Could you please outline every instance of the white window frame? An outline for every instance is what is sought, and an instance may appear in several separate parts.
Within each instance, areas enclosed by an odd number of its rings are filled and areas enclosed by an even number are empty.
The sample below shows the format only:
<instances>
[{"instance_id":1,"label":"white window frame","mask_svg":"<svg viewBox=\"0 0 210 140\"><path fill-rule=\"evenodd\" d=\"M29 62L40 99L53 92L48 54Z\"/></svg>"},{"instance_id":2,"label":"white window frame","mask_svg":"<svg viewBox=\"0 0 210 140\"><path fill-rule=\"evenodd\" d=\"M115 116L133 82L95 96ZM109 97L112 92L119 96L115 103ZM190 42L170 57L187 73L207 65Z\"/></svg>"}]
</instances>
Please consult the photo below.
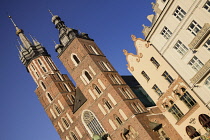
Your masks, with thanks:
<instances>
[{"instance_id":1,"label":"white window frame","mask_svg":"<svg viewBox=\"0 0 210 140\"><path fill-rule=\"evenodd\" d=\"M210 0L206 0L208 1L204 4L203 8L206 9L210 14Z\"/></svg>"},{"instance_id":2,"label":"white window frame","mask_svg":"<svg viewBox=\"0 0 210 140\"><path fill-rule=\"evenodd\" d=\"M202 27L195 21L193 20L190 24L188 28L186 29L189 30L195 37L199 31L200 31Z\"/></svg>"},{"instance_id":3,"label":"white window frame","mask_svg":"<svg viewBox=\"0 0 210 140\"><path fill-rule=\"evenodd\" d=\"M197 72L202 68L204 64L195 56L191 57L193 58L188 62L188 64L193 70Z\"/></svg>"},{"instance_id":4,"label":"white window frame","mask_svg":"<svg viewBox=\"0 0 210 140\"><path fill-rule=\"evenodd\" d=\"M179 55L183 56L187 53L189 49L179 40L178 40L174 46L173 48L177 51Z\"/></svg>"},{"instance_id":5,"label":"white window frame","mask_svg":"<svg viewBox=\"0 0 210 140\"><path fill-rule=\"evenodd\" d=\"M203 47L206 48L210 53L210 38L208 38L208 40L204 43Z\"/></svg>"},{"instance_id":6,"label":"white window frame","mask_svg":"<svg viewBox=\"0 0 210 140\"><path fill-rule=\"evenodd\" d=\"M167 40L171 37L172 33L165 25L164 27L160 34L166 39L167 39Z\"/></svg>"},{"instance_id":7,"label":"white window frame","mask_svg":"<svg viewBox=\"0 0 210 140\"><path fill-rule=\"evenodd\" d=\"M177 6L177 7L173 14L176 18L180 21L183 19L186 14L186 12L179 6Z\"/></svg>"}]
</instances>

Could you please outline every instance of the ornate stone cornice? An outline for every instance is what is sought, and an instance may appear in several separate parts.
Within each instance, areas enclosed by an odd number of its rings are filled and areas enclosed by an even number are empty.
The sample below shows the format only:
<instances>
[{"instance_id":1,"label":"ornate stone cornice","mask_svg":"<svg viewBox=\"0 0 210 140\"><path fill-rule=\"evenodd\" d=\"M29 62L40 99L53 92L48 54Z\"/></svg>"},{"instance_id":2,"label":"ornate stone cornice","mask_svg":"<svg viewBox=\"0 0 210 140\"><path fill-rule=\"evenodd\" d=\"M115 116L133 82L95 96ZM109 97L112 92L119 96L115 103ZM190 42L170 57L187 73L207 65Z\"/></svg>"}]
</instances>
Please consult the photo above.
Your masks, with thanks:
<instances>
[{"instance_id":1,"label":"ornate stone cornice","mask_svg":"<svg viewBox=\"0 0 210 140\"><path fill-rule=\"evenodd\" d=\"M209 35L210 31L210 23L205 23L203 27L197 34L188 46L189 46L189 48L193 49L197 49L203 41L204 39L205 41L205 38Z\"/></svg>"},{"instance_id":2,"label":"ornate stone cornice","mask_svg":"<svg viewBox=\"0 0 210 140\"><path fill-rule=\"evenodd\" d=\"M201 69L195 74L193 78L190 79L190 81L194 84L199 83L203 78L204 80L204 78L210 71L210 58Z\"/></svg>"}]
</instances>

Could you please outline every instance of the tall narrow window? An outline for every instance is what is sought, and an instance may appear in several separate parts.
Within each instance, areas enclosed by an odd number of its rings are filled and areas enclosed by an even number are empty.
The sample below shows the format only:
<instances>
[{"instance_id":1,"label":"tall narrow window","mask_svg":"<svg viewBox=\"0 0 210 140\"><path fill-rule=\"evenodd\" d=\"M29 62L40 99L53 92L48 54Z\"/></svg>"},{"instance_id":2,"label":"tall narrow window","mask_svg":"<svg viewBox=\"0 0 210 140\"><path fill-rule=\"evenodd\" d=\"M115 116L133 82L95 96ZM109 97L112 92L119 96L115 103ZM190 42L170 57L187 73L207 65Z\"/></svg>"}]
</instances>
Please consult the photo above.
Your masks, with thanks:
<instances>
[{"instance_id":1,"label":"tall narrow window","mask_svg":"<svg viewBox=\"0 0 210 140\"><path fill-rule=\"evenodd\" d=\"M154 64L157 69L160 65L156 60L154 57L151 57L150 61Z\"/></svg>"},{"instance_id":2,"label":"tall narrow window","mask_svg":"<svg viewBox=\"0 0 210 140\"><path fill-rule=\"evenodd\" d=\"M198 71L202 68L204 64L195 56L193 56L193 58L188 62L188 66L189 64L192 68L194 70L197 72Z\"/></svg>"},{"instance_id":3,"label":"tall narrow window","mask_svg":"<svg viewBox=\"0 0 210 140\"><path fill-rule=\"evenodd\" d=\"M65 118L62 117L62 122L63 124L66 129L70 126L68 122Z\"/></svg>"},{"instance_id":4,"label":"tall narrow window","mask_svg":"<svg viewBox=\"0 0 210 140\"><path fill-rule=\"evenodd\" d=\"M160 97L163 93L156 84L152 87L152 88Z\"/></svg>"},{"instance_id":5,"label":"tall narrow window","mask_svg":"<svg viewBox=\"0 0 210 140\"><path fill-rule=\"evenodd\" d=\"M106 71L111 71L109 64L102 61L99 62L99 63L103 70Z\"/></svg>"},{"instance_id":6,"label":"tall narrow window","mask_svg":"<svg viewBox=\"0 0 210 140\"><path fill-rule=\"evenodd\" d=\"M206 9L210 14L210 0L206 0L208 1L204 4L203 8Z\"/></svg>"},{"instance_id":7,"label":"tall narrow window","mask_svg":"<svg viewBox=\"0 0 210 140\"><path fill-rule=\"evenodd\" d=\"M192 22L187 29L188 30L194 35L196 36L199 31L200 31L202 27L195 21L193 20Z\"/></svg>"},{"instance_id":8,"label":"tall narrow window","mask_svg":"<svg viewBox=\"0 0 210 140\"><path fill-rule=\"evenodd\" d=\"M206 80L204 84L205 84L205 85L210 91L210 75Z\"/></svg>"},{"instance_id":9,"label":"tall narrow window","mask_svg":"<svg viewBox=\"0 0 210 140\"><path fill-rule=\"evenodd\" d=\"M93 80L92 79L92 78L88 72L86 70L84 73L86 77L88 80L89 81Z\"/></svg>"},{"instance_id":10,"label":"tall narrow window","mask_svg":"<svg viewBox=\"0 0 210 140\"><path fill-rule=\"evenodd\" d=\"M50 93L47 93L48 100L51 102L52 100L53 102L53 99Z\"/></svg>"},{"instance_id":11,"label":"tall narrow window","mask_svg":"<svg viewBox=\"0 0 210 140\"><path fill-rule=\"evenodd\" d=\"M192 96L187 92L185 88L182 88L182 90L184 93L182 97L180 99L190 108L192 108L196 103L196 102Z\"/></svg>"},{"instance_id":12,"label":"tall narrow window","mask_svg":"<svg viewBox=\"0 0 210 140\"><path fill-rule=\"evenodd\" d=\"M86 127L87 125L87 127L91 132L92 134L103 135L105 132L103 128L96 117L95 116L92 112L88 111L84 111L83 114L83 118L82 118L85 124Z\"/></svg>"},{"instance_id":13,"label":"tall narrow window","mask_svg":"<svg viewBox=\"0 0 210 140\"><path fill-rule=\"evenodd\" d=\"M132 93L130 91L129 92L127 88L118 88L119 90L123 95L126 99L132 99L133 97Z\"/></svg>"},{"instance_id":14,"label":"tall narrow window","mask_svg":"<svg viewBox=\"0 0 210 140\"><path fill-rule=\"evenodd\" d=\"M188 50L188 49L179 39L173 48L182 56L186 54Z\"/></svg>"},{"instance_id":15,"label":"tall narrow window","mask_svg":"<svg viewBox=\"0 0 210 140\"><path fill-rule=\"evenodd\" d=\"M72 132L70 132L70 135L73 140L78 140L77 136Z\"/></svg>"},{"instance_id":16,"label":"tall narrow window","mask_svg":"<svg viewBox=\"0 0 210 140\"><path fill-rule=\"evenodd\" d=\"M165 39L169 39L171 37L172 33L167 27L164 27L162 31L161 30L161 34Z\"/></svg>"},{"instance_id":17,"label":"tall narrow window","mask_svg":"<svg viewBox=\"0 0 210 140\"><path fill-rule=\"evenodd\" d=\"M110 102L105 99L103 101L106 106L107 109L110 110L112 109L112 107L110 103Z\"/></svg>"},{"instance_id":18,"label":"tall narrow window","mask_svg":"<svg viewBox=\"0 0 210 140\"><path fill-rule=\"evenodd\" d=\"M150 77L144 72L146 71L142 71L141 73L146 80L149 81L150 79Z\"/></svg>"},{"instance_id":19,"label":"tall narrow window","mask_svg":"<svg viewBox=\"0 0 210 140\"><path fill-rule=\"evenodd\" d=\"M71 91L66 83L63 83L63 85L65 89L67 92L71 92Z\"/></svg>"},{"instance_id":20,"label":"tall narrow window","mask_svg":"<svg viewBox=\"0 0 210 140\"><path fill-rule=\"evenodd\" d=\"M41 85L43 89L44 91L46 88L45 84L42 82L41 81Z\"/></svg>"},{"instance_id":21,"label":"tall narrow window","mask_svg":"<svg viewBox=\"0 0 210 140\"><path fill-rule=\"evenodd\" d=\"M40 59L38 59L39 66L40 65L42 65L42 63Z\"/></svg>"},{"instance_id":22,"label":"tall narrow window","mask_svg":"<svg viewBox=\"0 0 210 140\"><path fill-rule=\"evenodd\" d=\"M179 6L178 6L175 11L173 15L180 21L181 21L186 14L186 12Z\"/></svg>"},{"instance_id":23,"label":"tall narrow window","mask_svg":"<svg viewBox=\"0 0 210 140\"><path fill-rule=\"evenodd\" d=\"M115 113L114 117L118 125L122 125L123 122L122 121Z\"/></svg>"},{"instance_id":24,"label":"tall narrow window","mask_svg":"<svg viewBox=\"0 0 210 140\"><path fill-rule=\"evenodd\" d=\"M121 84L121 82L117 76L117 75L110 74L109 76L115 85L116 84Z\"/></svg>"},{"instance_id":25,"label":"tall narrow window","mask_svg":"<svg viewBox=\"0 0 210 140\"><path fill-rule=\"evenodd\" d=\"M171 84L172 84L174 80L166 71L161 75Z\"/></svg>"},{"instance_id":26,"label":"tall narrow window","mask_svg":"<svg viewBox=\"0 0 210 140\"><path fill-rule=\"evenodd\" d=\"M58 73L56 73L56 74L60 81L64 81L63 80L62 76ZM57 79L57 78L56 77L56 79Z\"/></svg>"},{"instance_id":27,"label":"tall narrow window","mask_svg":"<svg viewBox=\"0 0 210 140\"><path fill-rule=\"evenodd\" d=\"M88 46L91 53L94 54L99 55L99 54L93 46L90 45Z\"/></svg>"},{"instance_id":28,"label":"tall narrow window","mask_svg":"<svg viewBox=\"0 0 210 140\"><path fill-rule=\"evenodd\" d=\"M96 93L99 95L102 93L100 89L97 85L94 84L93 87Z\"/></svg>"},{"instance_id":29,"label":"tall narrow window","mask_svg":"<svg viewBox=\"0 0 210 140\"><path fill-rule=\"evenodd\" d=\"M78 55L72 54L72 59L73 63L77 66L80 62L79 58L76 56Z\"/></svg>"},{"instance_id":30,"label":"tall narrow window","mask_svg":"<svg viewBox=\"0 0 210 140\"><path fill-rule=\"evenodd\" d=\"M168 111L178 120L184 115L180 109L178 108L176 104L174 104Z\"/></svg>"},{"instance_id":31,"label":"tall narrow window","mask_svg":"<svg viewBox=\"0 0 210 140\"><path fill-rule=\"evenodd\" d=\"M205 43L203 46L204 47L210 52L210 37Z\"/></svg>"},{"instance_id":32,"label":"tall narrow window","mask_svg":"<svg viewBox=\"0 0 210 140\"><path fill-rule=\"evenodd\" d=\"M59 108L55 103L54 106L53 106L55 111L58 116L59 114L60 116L61 112Z\"/></svg>"}]
</instances>

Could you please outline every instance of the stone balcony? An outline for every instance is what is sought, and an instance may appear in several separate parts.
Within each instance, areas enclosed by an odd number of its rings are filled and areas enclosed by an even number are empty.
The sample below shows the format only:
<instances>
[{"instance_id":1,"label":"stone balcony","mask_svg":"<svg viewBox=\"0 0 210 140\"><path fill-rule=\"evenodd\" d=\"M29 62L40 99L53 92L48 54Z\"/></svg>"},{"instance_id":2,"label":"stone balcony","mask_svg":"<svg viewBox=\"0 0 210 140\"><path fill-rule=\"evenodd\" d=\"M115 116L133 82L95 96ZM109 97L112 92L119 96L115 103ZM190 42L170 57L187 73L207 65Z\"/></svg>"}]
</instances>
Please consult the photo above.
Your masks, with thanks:
<instances>
[{"instance_id":1,"label":"stone balcony","mask_svg":"<svg viewBox=\"0 0 210 140\"><path fill-rule=\"evenodd\" d=\"M203 41L204 39L205 41L205 38L209 35L210 31L210 23L205 23L201 30L200 30L188 46L189 46L189 48L193 49L197 49Z\"/></svg>"},{"instance_id":2,"label":"stone balcony","mask_svg":"<svg viewBox=\"0 0 210 140\"><path fill-rule=\"evenodd\" d=\"M193 78L190 79L190 81L194 84L199 83L210 71L210 58L201 69L195 74Z\"/></svg>"}]
</instances>

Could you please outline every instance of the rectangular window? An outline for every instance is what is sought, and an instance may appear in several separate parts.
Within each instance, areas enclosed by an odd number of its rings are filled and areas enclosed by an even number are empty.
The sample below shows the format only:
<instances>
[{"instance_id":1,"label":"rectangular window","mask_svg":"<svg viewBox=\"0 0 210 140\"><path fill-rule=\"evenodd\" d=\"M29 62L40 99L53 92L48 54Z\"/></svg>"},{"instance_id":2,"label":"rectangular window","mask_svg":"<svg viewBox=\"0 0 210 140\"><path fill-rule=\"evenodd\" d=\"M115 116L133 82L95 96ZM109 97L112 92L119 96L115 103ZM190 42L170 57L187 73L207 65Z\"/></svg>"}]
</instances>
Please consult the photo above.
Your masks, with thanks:
<instances>
[{"instance_id":1,"label":"rectangular window","mask_svg":"<svg viewBox=\"0 0 210 140\"><path fill-rule=\"evenodd\" d=\"M171 84L172 84L174 80L166 71L161 75Z\"/></svg>"},{"instance_id":2,"label":"rectangular window","mask_svg":"<svg viewBox=\"0 0 210 140\"><path fill-rule=\"evenodd\" d=\"M163 93L156 84L152 87L152 88L160 97Z\"/></svg>"},{"instance_id":3,"label":"rectangular window","mask_svg":"<svg viewBox=\"0 0 210 140\"><path fill-rule=\"evenodd\" d=\"M178 6L173 15L180 21L181 21L186 14L186 12L179 6Z\"/></svg>"},{"instance_id":4,"label":"rectangular window","mask_svg":"<svg viewBox=\"0 0 210 140\"><path fill-rule=\"evenodd\" d=\"M195 56L193 56L193 58L189 61L188 66L189 64L192 68L193 69L197 72L198 71L202 68L204 64Z\"/></svg>"},{"instance_id":5,"label":"rectangular window","mask_svg":"<svg viewBox=\"0 0 210 140\"><path fill-rule=\"evenodd\" d=\"M192 108L196 103L196 102L192 96L186 91L182 97L180 99L190 108Z\"/></svg>"},{"instance_id":6,"label":"rectangular window","mask_svg":"<svg viewBox=\"0 0 210 140\"><path fill-rule=\"evenodd\" d=\"M162 31L161 30L161 34L165 39L169 39L171 37L172 33L167 27L164 27Z\"/></svg>"},{"instance_id":7,"label":"rectangular window","mask_svg":"<svg viewBox=\"0 0 210 140\"><path fill-rule=\"evenodd\" d=\"M187 30L189 30L192 34L196 36L199 31L200 31L202 27L195 21L193 20L191 24L189 26Z\"/></svg>"},{"instance_id":8,"label":"rectangular window","mask_svg":"<svg viewBox=\"0 0 210 140\"><path fill-rule=\"evenodd\" d=\"M168 111L178 120L184 115L180 109L178 108L176 104L174 104Z\"/></svg>"},{"instance_id":9,"label":"rectangular window","mask_svg":"<svg viewBox=\"0 0 210 140\"><path fill-rule=\"evenodd\" d=\"M149 81L150 79L148 75L143 71L141 73L146 80Z\"/></svg>"},{"instance_id":10,"label":"rectangular window","mask_svg":"<svg viewBox=\"0 0 210 140\"><path fill-rule=\"evenodd\" d=\"M156 60L154 57L151 57L150 61L154 64L157 69L160 65Z\"/></svg>"},{"instance_id":11,"label":"rectangular window","mask_svg":"<svg viewBox=\"0 0 210 140\"><path fill-rule=\"evenodd\" d=\"M210 37L205 43L203 46L204 47L210 52Z\"/></svg>"},{"instance_id":12,"label":"rectangular window","mask_svg":"<svg viewBox=\"0 0 210 140\"><path fill-rule=\"evenodd\" d=\"M208 1L204 4L203 8L206 9L210 14L210 0L206 0Z\"/></svg>"},{"instance_id":13,"label":"rectangular window","mask_svg":"<svg viewBox=\"0 0 210 140\"><path fill-rule=\"evenodd\" d=\"M185 55L188 50L188 49L179 39L173 48L182 56Z\"/></svg>"}]
</instances>

